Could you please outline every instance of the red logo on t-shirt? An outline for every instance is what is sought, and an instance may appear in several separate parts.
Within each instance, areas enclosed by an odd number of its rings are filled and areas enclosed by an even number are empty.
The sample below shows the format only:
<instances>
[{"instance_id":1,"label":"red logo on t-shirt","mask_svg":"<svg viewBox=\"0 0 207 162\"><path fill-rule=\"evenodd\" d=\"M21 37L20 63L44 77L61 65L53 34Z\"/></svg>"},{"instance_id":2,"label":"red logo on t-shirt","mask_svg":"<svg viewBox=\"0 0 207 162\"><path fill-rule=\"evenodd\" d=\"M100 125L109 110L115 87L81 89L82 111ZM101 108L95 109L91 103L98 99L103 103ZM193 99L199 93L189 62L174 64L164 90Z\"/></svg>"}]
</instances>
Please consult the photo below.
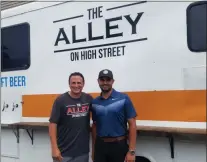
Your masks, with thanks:
<instances>
[{"instance_id":1,"label":"red logo on t-shirt","mask_svg":"<svg viewBox=\"0 0 207 162\"><path fill-rule=\"evenodd\" d=\"M67 108L67 115L72 115L72 117L75 117L86 116L89 110L89 104L79 104L75 105L68 105Z\"/></svg>"}]
</instances>

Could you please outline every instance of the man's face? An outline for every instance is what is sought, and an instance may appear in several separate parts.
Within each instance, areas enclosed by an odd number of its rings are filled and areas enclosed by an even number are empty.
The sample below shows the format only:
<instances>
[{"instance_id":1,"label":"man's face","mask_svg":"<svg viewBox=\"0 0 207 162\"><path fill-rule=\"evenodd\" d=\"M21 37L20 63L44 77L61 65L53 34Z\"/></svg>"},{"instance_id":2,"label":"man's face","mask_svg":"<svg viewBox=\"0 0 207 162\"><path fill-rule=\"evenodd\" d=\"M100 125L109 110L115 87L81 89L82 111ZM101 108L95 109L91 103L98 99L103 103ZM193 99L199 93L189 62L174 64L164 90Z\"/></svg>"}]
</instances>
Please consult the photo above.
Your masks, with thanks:
<instances>
[{"instance_id":1,"label":"man's face","mask_svg":"<svg viewBox=\"0 0 207 162\"><path fill-rule=\"evenodd\" d=\"M84 83L82 77L78 76L73 76L70 78L69 85L69 86L72 92L76 94L77 94L81 93L84 86Z\"/></svg>"},{"instance_id":2,"label":"man's face","mask_svg":"<svg viewBox=\"0 0 207 162\"><path fill-rule=\"evenodd\" d=\"M108 77L102 77L98 79L98 82L100 87L103 93L104 92L109 92L112 88L112 86L114 82L114 80Z\"/></svg>"}]
</instances>

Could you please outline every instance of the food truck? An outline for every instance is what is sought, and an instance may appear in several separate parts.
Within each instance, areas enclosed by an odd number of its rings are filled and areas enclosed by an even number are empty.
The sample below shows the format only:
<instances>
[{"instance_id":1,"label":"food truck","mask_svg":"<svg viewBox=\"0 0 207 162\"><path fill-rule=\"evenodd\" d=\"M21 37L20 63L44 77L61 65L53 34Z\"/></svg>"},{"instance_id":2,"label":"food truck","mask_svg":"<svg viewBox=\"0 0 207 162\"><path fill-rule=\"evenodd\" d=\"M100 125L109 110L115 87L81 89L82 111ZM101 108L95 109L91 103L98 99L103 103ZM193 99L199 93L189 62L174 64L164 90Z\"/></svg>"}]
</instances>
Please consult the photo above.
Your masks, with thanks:
<instances>
[{"instance_id":1,"label":"food truck","mask_svg":"<svg viewBox=\"0 0 207 162\"><path fill-rule=\"evenodd\" d=\"M136 119L137 129L136 162L206 162L206 59L207 43L206 39L207 1L138 1L74 1L47 1L36 1L1 11L1 147L1 162L52 162L49 136L48 131L48 121L53 102L57 96L69 90L68 79L71 72L81 72L86 80L84 91L95 97L101 93L97 82L98 72L103 69L109 69L113 71L115 80L114 88L119 91L128 94L134 105L138 115Z\"/></svg>"}]
</instances>

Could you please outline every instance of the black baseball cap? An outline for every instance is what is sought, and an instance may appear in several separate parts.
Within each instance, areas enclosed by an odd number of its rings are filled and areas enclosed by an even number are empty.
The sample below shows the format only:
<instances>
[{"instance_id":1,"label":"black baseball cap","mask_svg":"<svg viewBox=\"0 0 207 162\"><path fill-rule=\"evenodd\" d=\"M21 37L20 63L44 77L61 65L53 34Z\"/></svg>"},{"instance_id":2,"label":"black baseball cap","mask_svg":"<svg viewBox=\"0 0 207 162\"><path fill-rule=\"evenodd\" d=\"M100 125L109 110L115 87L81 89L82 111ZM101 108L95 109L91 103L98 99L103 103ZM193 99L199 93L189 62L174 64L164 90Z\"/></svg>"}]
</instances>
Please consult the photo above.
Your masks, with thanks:
<instances>
[{"instance_id":1,"label":"black baseball cap","mask_svg":"<svg viewBox=\"0 0 207 162\"><path fill-rule=\"evenodd\" d=\"M111 70L105 69L103 71L102 69L99 73L98 79L99 78L104 77L110 77L108 78L113 79L113 74Z\"/></svg>"}]
</instances>

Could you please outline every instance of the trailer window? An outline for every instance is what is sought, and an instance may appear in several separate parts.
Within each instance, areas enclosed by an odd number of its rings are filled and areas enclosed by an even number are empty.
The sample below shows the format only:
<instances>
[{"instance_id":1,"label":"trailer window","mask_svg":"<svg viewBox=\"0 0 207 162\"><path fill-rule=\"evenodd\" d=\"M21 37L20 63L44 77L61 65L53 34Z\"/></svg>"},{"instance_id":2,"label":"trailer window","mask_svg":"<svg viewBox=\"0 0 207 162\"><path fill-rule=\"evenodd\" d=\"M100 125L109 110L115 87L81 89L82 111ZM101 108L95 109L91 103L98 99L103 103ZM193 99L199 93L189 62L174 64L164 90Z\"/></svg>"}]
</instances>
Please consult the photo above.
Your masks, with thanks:
<instances>
[{"instance_id":1,"label":"trailer window","mask_svg":"<svg viewBox=\"0 0 207 162\"><path fill-rule=\"evenodd\" d=\"M29 24L25 23L16 25L13 26L5 27L1 29L1 71L3 72L8 71L21 70L25 70L29 68L30 64L30 31Z\"/></svg>"},{"instance_id":2,"label":"trailer window","mask_svg":"<svg viewBox=\"0 0 207 162\"><path fill-rule=\"evenodd\" d=\"M207 51L207 2L205 1L203 2L195 2L188 6L187 11L187 32L188 46L191 51L196 52L202 52Z\"/></svg>"}]
</instances>

